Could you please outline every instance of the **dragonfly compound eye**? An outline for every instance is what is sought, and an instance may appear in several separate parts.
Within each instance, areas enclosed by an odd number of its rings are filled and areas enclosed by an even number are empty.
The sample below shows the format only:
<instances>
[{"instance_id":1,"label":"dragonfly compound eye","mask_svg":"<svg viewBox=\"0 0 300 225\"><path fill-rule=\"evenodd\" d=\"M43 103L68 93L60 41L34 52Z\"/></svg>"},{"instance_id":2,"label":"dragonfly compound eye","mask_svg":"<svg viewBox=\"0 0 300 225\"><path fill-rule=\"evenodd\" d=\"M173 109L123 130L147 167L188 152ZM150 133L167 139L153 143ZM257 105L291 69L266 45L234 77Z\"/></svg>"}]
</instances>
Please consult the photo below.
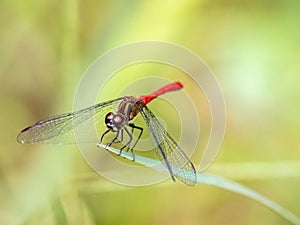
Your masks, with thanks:
<instances>
[{"instance_id":1,"label":"dragonfly compound eye","mask_svg":"<svg viewBox=\"0 0 300 225\"><path fill-rule=\"evenodd\" d=\"M107 127L108 128L113 130L115 126L114 125L113 119L114 117L114 113L110 112L105 116L105 123Z\"/></svg>"},{"instance_id":2,"label":"dragonfly compound eye","mask_svg":"<svg viewBox=\"0 0 300 225\"><path fill-rule=\"evenodd\" d=\"M125 120L123 116L119 114L115 114L117 115L114 115L113 120L114 128L119 129L117 130L121 129L124 125L124 122Z\"/></svg>"},{"instance_id":3,"label":"dragonfly compound eye","mask_svg":"<svg viewBox=\"0 0 300 225\"><path fill-rule=\"evenodd\" d=\"M109 112L106 116L105 119L105 123L107 127L108 128L113 131L115 132L122 128L124 125L124 117L119 114L114 114L113 112Z\"/></svg>"}]
</instances>

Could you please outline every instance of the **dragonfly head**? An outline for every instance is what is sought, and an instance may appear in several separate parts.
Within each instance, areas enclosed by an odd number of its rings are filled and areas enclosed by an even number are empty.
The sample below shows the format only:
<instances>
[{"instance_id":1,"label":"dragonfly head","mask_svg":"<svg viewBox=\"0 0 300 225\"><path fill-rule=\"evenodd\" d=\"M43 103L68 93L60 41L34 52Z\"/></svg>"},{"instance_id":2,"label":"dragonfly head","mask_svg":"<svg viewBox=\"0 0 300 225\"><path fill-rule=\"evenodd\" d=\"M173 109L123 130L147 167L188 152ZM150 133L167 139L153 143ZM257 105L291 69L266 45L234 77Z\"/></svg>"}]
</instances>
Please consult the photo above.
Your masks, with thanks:
<instances>
[{"instance_id":1,"label":"dragonfly head","mask_svg":"<svg viewBox=\"0 0 300 225\"><path fill-rule=\"evenodd\" d=\"M124 125L125 121L125 119L123 115L118 113L109 112L105 117L105 123L108 129L109 129L114 132L116 132L121 129Z\"/></svg>"}]
</instances>

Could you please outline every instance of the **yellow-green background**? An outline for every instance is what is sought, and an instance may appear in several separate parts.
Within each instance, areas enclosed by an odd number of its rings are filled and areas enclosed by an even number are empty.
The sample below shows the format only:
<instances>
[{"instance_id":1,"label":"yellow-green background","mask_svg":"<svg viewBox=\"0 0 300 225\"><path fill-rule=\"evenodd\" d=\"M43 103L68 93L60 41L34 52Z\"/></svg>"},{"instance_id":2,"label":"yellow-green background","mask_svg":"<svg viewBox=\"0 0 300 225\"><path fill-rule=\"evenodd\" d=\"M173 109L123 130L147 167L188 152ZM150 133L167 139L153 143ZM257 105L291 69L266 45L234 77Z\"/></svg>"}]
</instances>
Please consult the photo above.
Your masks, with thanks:
<instances>
[{"instance_id":1,"label":"yellow-green background","mask_svg":"<svg viewBox=\"0 0 300 225\"><path fill-rule=\"evenodd\" d=\"M0 199L0 224L7 224L232 224L289 224L274 213L251 200L212 187L201 185L192 188L168 181L163 185L136 188L120 186L110 182L97 175L88 167L75 146L60 147L39 145L21 145L16 142L16 136L22 128L44 117L72 110L73 96L81 76L92 61L112 48L134 41L149 40L160 40L173 42L184 46L201 56L214 72L224 93L227 109L227 132L219 156L208 172L231 178L251 187L300 216L300 165L300 121L299 116L300 76L300 2L295 0L281 1L237 1L233 0L193 1L38 1L31 0L19 1L2 0L0 4Z\"/></svg>"}]
</instances>

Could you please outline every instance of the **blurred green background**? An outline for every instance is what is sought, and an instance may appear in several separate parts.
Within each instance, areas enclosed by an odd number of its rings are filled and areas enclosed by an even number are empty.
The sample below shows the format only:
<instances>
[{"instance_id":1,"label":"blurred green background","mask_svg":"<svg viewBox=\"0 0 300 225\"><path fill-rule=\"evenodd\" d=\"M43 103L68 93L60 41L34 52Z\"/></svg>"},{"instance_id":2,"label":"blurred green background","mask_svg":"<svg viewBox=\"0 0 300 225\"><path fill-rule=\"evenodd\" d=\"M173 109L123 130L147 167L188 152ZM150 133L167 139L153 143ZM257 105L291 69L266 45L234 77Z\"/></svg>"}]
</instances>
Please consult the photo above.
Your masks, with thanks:
<instances>
[{"instance_id":1,"label":"blurred green background","mask_svg":"<svg viewBox=\"0 0 300 225\"><path fill-rule=\"evenodd\" d=\"M299 137L300 129L299 106L300 92L299 76L300 70L300 26L299 1L240 1L236 0L186 1L38 1L31 0L18 1L2 0L0 4L0 108L0 224L196 224L288 224L287 222L259 204L243 197L208 186L200 185L193 188L169 181L163 184L140 188L126 187L109 182L91 170L75 146L58 147L49 145L21 145L16 142L16 136L22 128L42 118L72 110L73 97L83 72L96 58L113 48L133 41L158 40L173 42L184 46L202 57L214 72L224 93L227 110L227 131L219 156L208 172L236 180L258 191L300 216L300 144Z\"/></svg>"}]
</instances>

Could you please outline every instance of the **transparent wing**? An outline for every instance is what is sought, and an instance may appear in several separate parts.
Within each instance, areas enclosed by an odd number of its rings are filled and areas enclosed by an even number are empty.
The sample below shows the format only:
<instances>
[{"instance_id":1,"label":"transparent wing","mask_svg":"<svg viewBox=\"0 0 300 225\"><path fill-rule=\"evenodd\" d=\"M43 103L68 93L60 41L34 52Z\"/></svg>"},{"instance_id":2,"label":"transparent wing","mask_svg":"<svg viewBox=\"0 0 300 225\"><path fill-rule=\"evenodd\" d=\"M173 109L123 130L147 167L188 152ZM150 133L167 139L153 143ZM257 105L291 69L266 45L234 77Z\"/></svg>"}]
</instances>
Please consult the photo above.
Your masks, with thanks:
<instances>
[{"instance_id":1,"label":"transparent wing","mask_svg":"<svg viewBox=\"0 0 300 225\"><path fill-rule=\"evenodd\" d=\"M195 185L197 179L196 176L196 172L195 168L193 164L186 155L180 147L171 136L163 127L155 116L147 106L141 104L140 108L140 112L146 123L157 146L156 151L158 157L163 163L171 174L173 180L175 180L174 176L186 184L191 186Z\"/></svg>"},{"instance_id":2,"label":"transparent wing","mask_svg":"<svg viewBox=\"0 0 300 225\"><path fill-rule=\"evenodd\" d=\"M105 113L110 109L112 110L123 98L118 98L113 100L100 103L78 111L71 113L62 114L48 119L39 121L33 125L26 128L21 131L17 137L17 141L21 143L32 143L37 142L62 144L73 143L76 141L83 142L91 142L99 140L99 136L98 133L102 130L106 129L104 122ZM75 140L75 136L74 129L80 130L80 140L77 139ZM91 127L94 127L97 126L97 134L90 132L92 130Z\"/></svg>"}]
</instances>

